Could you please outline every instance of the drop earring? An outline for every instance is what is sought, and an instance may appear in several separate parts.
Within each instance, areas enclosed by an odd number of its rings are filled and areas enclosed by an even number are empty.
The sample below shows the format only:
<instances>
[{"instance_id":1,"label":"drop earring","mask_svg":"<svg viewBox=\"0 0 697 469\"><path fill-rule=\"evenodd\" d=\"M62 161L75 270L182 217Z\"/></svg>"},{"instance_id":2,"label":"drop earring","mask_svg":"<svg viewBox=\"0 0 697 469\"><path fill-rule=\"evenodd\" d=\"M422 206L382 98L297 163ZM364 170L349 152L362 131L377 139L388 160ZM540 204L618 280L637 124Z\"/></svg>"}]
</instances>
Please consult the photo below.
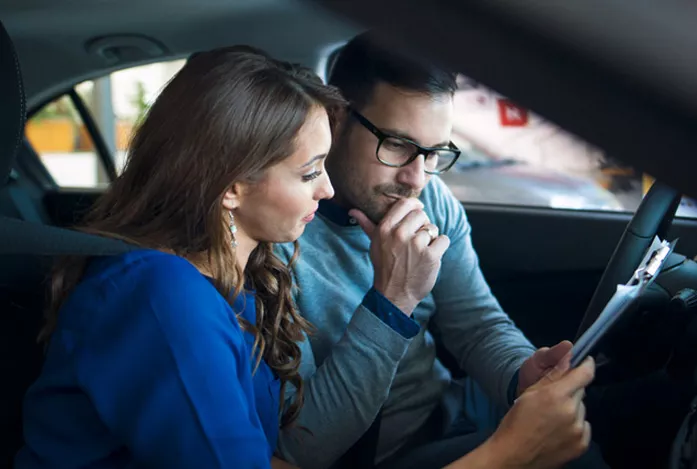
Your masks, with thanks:
<instances>
[{"instance_id":1,"label":"drop earring","mask_svg":"<svg viewBox=\"0 0 697 469\"><path fill-rule=\"evenodd\" d=\"M234 216L232 211L230 211L229 214L229 226L231 237L231 245L234 249L235 248L239 245L236 239L237 225L236 227Z\"/></svg>"}]
</instances>

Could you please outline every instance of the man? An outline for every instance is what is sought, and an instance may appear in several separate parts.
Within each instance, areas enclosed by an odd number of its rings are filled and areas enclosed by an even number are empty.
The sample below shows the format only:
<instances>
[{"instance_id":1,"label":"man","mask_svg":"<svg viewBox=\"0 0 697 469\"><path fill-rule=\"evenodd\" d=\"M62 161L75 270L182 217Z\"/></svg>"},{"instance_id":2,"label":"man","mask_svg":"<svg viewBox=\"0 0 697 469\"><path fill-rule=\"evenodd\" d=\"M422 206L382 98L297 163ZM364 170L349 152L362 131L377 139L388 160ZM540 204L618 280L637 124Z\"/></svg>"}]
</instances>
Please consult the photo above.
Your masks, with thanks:
<instances>
[{"instance_id":1,"label":"man","mask_svg":"<svg viewBox=\"0 0 697 469\"><path fill-rule=\"evenodd\" d=\"M295 299L300 312L318 328L304 346L301 372L305 380L305 402L296 427L281 432L279 453L305 469L330 467L380 418L376 463L383 467L442 467L454 461L463 468L546 467L562 464L585 452L590 436L581 399L584 387L593 379L592 363L567 373L570 342L537 351L501 309L482 276L471 242L470 227L462 207L435 173L448 170L459 151L450 143L456 76L380 48L369 33L356 37L345 46L335 64L329 82L339 88L351 105L339 119L327 167L337 195L331 202L319 205L319 216L307 228L300 242L302 258L293 271L300 289ZM527 388L494 435L473 427L464 415L465 392L436 357L435 340L440 340L463 368L501 409L508 409ZM290 260L293 246L280 246L281 254Z\"/></svg>"}]
</instances>

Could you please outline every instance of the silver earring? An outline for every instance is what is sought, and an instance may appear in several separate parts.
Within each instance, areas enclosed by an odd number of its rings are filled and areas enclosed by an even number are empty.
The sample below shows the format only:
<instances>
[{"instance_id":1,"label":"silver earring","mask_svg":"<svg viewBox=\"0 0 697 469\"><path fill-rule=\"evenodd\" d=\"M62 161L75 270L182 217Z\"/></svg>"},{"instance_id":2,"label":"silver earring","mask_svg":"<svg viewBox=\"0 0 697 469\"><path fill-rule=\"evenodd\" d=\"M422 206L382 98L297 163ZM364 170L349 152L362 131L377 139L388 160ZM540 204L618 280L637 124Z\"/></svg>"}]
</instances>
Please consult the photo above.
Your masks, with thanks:
<instances>
[{"instance_id":1,"label":"silver earring","mask_svg":"<svg viewBox=\"0 0 697 469\"><path fill-rule=\"evenodd\" d=\"M231 235L231 246L235 249L238 245L236 238L237 227L235 224L235 220L232 211L230 211L229 214L230 219L229 222L229 227Z\"/></svg>"}]
</instances>

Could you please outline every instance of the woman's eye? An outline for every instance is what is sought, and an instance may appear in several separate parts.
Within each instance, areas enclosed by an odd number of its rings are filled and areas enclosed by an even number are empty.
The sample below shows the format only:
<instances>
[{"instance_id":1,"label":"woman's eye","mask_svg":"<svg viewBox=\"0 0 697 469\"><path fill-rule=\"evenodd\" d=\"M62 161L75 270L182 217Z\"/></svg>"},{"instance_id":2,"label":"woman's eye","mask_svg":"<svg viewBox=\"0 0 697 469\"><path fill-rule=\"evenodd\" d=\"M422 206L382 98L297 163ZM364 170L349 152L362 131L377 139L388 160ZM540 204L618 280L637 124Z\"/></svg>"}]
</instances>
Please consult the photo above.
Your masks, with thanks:
<instances>
[{"instance_id":1,"label":"woman's eye","mask_svg":"<svg viewBox=\"0 0 697 469\"><path fill-rule=\"evenodd\" d=\"M319 177L322 173L323 172L318 170L309 174L303 175L302 178L304 182L308 182L313 180Z\"/></svg>"}]
</instances>

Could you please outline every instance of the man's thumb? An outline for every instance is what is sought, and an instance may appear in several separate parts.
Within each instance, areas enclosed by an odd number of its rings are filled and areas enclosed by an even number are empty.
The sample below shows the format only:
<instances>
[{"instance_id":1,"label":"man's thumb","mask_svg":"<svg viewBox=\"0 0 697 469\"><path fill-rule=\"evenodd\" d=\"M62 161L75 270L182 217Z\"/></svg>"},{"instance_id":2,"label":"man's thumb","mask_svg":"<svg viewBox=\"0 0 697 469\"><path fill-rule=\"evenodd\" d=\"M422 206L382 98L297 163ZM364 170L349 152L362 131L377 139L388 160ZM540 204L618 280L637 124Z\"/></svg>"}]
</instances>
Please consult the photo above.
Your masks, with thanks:
<instances>
[{"instance_id":1,"label":"man's thumb","mask_svg":"<svg viewBox=\"0 0 697 469\"><path fill-rule=\"evenodd\" d=\"M567 372L570 368L571 353L569 352L561 358L555 366L546 374L547 378L553 381L557 381L563 377Z\"/></svg>"},{"instance_id":2,"label":"man's thumb","mask_svg":"<svg viewBox=\"0 0 697 469\"><path fill-rule=\"evenodd\" d=\"M544 368L550 368L555 366L572 350L573 344L569 341L563 341L551 348L545 348L543 353L540 354L540 365Z\"/></svg>"},{"instance_id":3,"label":"man's thumb","mask_svg":"<svg viewBox=\"0 0 697 469\"><path fill-rule=\"evenodd\" d=\"M375 224L361 211L357 209L352 209L348 212L350 216L356 219L356 220L361 227L368 236L372 236L373 232L375 229Z\"/></svg>"}]
</instances>

